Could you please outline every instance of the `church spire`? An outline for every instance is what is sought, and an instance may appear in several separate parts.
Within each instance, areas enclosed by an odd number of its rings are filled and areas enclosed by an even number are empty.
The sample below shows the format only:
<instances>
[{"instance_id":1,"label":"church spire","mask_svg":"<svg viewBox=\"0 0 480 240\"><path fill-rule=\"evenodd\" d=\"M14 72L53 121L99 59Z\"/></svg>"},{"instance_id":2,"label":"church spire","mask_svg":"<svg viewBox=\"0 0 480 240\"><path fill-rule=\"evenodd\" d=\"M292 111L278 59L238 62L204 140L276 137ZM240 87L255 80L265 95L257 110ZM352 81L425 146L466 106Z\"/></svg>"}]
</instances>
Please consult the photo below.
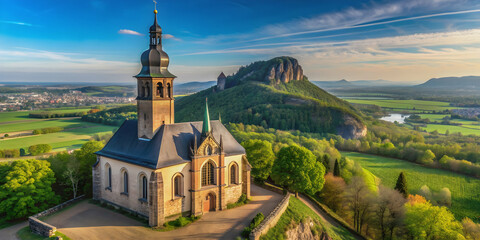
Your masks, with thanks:
<instances>
[{"instance_id":1,"label":"church spire","mask_svg":"<svg viewBox=\"0 0 480 240\"><path fill-rule=\"evenodd\" d=\"M207 133L211 132L210 120L208 106L208 98L206 98L205 105L204 119L203 120L202 136L206 136Z\"/></svg>"}]
</instances>

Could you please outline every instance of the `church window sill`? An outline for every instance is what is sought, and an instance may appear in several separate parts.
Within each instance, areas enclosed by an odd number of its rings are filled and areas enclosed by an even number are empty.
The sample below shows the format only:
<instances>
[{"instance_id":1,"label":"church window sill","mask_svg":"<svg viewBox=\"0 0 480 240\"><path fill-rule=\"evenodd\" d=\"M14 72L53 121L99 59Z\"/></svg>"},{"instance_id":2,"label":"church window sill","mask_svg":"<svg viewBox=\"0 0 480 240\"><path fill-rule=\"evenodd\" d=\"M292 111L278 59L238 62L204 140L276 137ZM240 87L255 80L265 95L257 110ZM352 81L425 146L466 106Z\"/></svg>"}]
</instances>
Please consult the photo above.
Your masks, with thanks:
<instances>
[{"instance_id":1,"label":"church window sill","mask_svg":"<svg viewBox=\"0 0 480 240\"><path fill-rule=\"evenodd\" d=\"M138 200L142 203L148 203L148 200L144 198L139 198Z\"/></svg>"},{"instance_id":2,"label":"church window sill","mask_svg":"<svg viewBox=\"0 0 480 240\"><path fill-rule=\"evenodd\" d=\"M119 194L127 196L128 198L129 194L126 192L122 192Z\"/></svg>"},{"instance_id":3,"label":"church window sill","mask_svg":"<svg viewBox=\"0 0 480 240\"><path fill-rule=\"evenodd\" d=\"M112 191L111 187L106 187L105 190L108 191L112 192Z\"/></svg>"}]
</instances>

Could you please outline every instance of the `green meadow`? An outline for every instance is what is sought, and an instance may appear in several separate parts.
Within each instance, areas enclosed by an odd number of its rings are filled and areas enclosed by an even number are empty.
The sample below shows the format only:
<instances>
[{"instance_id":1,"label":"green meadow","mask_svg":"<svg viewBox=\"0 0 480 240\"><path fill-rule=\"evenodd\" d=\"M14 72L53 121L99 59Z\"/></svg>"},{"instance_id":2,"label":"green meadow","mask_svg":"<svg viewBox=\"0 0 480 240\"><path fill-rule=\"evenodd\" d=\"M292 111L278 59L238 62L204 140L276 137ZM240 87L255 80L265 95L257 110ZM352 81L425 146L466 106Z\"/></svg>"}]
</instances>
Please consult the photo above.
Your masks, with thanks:
<instances>
[{"instance_id":1,"label":"green meadow","mask_svg":"<svg viewBox=\"0 0 480 240\"><path fill-rule=\"evenodd\" d=\"M39 144L50 144L55 151L58 148L68 148L70 145L74 148L78 148L83 143L89 140L95 134L107 134L118 127L113 126L109 126L98 124L80 122L77 118L78 123L74 123L71 125L76 127L74 128L66 129L65 131L54 133L27 136L14 138L7 138L0 141L0 149L10 149L27 148L32 145Z\"/></svg>"},{"instance_id":2,"label":"green meadow","mask_svg":"<svg viewBox=\"0 0 480 240\"><path fill-rule=\"evenodd\" d=\"M67 113L82 112L86 112L90 110L92 108L59 108L57 109L38 110L34 111L27 111L5 112L0 112L0 123L6 122L19 121L38 121L42 119L33 118L28 118L29 113L49 112L60 113ZM0 132L2 128L0 126Z\"/></svg>"},{"instance_id":3,"label":"green meadow","mask_svg":"<svg viewBox=\"0 0 480 240\"><path fill-rule=\"evenodd\" d=\"M398 111L420 112L423 111L442 111L448 109L453 109L457 107L452 107L448 102L431 101L415 100L404 100L382 99L344 99L351 103L359 104L376 105L381 107L387 109Z\"/></svg>"},{"instance_id":4,"label":"green meadow","mask_svg":"<svg viewBox=\"0 0 480 240\"><path fill-rule=\"evenodd\" d=\"M405 174L407 179L408 188L411 194L415 194L423 185L427 185L432 191L438 191L444 187L449 188L452 194L452 205L450 209L454 214L458 220L468 217L475 221L480 222L480 179L466 176L443 170L428 168L416 164L401 160L371 155L353 152L342 152L342 155L361 164L361 166L367 169L380 179L383 184L389 187L394 187L398 176L402 170Z\"/></svg>"}]
</instances>

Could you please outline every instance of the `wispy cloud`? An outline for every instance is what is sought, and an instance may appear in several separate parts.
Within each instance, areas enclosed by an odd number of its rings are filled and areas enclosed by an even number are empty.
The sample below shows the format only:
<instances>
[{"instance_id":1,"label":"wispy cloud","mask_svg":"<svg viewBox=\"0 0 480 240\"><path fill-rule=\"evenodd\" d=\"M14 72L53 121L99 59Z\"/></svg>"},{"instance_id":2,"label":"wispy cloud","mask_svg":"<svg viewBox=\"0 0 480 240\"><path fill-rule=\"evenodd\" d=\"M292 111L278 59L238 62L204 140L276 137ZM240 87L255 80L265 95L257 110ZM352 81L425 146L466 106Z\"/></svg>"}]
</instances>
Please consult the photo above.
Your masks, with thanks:
<instances>
[{"instance_id":1,"label":"wispy cloud","mask_svg":"<svg viewBox=\"0 0 480 240\"><path fill-rule=\"evenodd\" d=\"M162 34L162 38L165 39L170 39L178 41L180 41L180 39L170 34Z\"/></svg>"},{"instance_id":2,"label":"wispy cloud","mask_svg":"<svg viewBox=\"0 0 480 240\"><path fill-rule=\"evenodd\" d=\"M11 24L25 26L29 26L29 27L33 26L32 24L23 22L14 21L10 21L0 20L0 23Z\"/></svg>"},{"instance_id":3,"label":"wispy cloud","mask_svg":"<svg viewBox=\"0 0 480 240\"><path fill-rule=\"evenodd\" d=\"M127 29L121 29L117 32L120 34L133 35L142 36L145 34L142 34L136 31Z\"/></svg>"}]
</instances>

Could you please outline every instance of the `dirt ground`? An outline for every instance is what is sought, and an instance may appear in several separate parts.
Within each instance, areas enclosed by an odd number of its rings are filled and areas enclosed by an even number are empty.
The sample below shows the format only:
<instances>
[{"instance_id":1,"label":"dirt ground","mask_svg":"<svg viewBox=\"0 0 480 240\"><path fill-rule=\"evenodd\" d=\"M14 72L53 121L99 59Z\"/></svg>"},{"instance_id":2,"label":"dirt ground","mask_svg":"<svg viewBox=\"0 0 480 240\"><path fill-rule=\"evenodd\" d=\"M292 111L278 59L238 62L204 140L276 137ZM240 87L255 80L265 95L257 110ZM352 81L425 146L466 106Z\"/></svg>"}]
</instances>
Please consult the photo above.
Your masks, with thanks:
<instances>
[{"instance_id":1,"label":"dirt ground","mask_svg":"<svg viewBox=\"0 0 480 240\"><path fill-rule=\"evenodd\" d=\"M252 200L249 204L229 210L207 213L199 220L185 227L167 232L161 232L155 231L143 226L140 222L104 208L89 203L85 201L71 208L50 217L45 220L48 223L56 226L58 230L72 239L76 240L115 239L235 239L250 222L257 213L261 211L265 215L269 214L281 200L282 196L278 194L253 185L252 184L251 189Z\"/></svg>"}]
</instances>

